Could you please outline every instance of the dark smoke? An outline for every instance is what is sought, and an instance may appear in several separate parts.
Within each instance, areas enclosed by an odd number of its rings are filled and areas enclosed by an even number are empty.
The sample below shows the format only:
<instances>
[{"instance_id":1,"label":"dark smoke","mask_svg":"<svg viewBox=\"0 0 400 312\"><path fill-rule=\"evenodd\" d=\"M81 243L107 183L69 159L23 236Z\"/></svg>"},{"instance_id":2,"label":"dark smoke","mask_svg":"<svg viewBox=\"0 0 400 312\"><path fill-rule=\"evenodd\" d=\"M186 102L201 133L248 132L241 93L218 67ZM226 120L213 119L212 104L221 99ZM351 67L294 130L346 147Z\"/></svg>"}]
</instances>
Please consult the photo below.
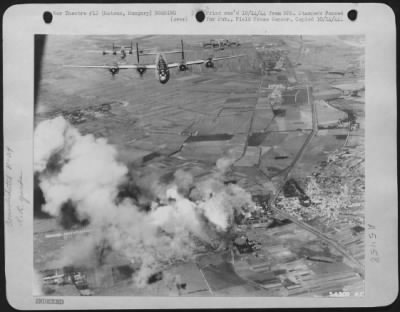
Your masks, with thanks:
<instances>
[{"instance_id":1,"label":"dark smoke","mask_svg":"<svg viewBox=\"0 0 400 312\"><path fill-rule=\"evenodd\" d=\"M107 258L112 252L112 248L109 242L105 239L104 239L95 246L95 250L96 258L98 263L96 263L100 266L106 263Z\"/></svg>"},{"instance_id":2,"label":"dark smoke","mask_svg":"<svg viewBox=\"0 0 400 312\"><path fill-rule=\"evenodd\" d=\"M58 223L65 229L70 229L79 226L85 226L89 224L89 220L85 218L79 218L79 217L77 213L75 204L70 200L69 200L61 206L59 217L58 215L57 219Z\"/></svg>"},{"instance_id":3,"label":"dark smoke","mask_svg":"<svg viewBox=\"0 0 400 312\"><path fill-rule=\"evenodd\" d=\"M149 280L160 278L156 273L176 261L186 261L193 258L200 242L221 249L228 244L227 239L233 234L236 220L242 215L247 217L256 207L249 193L238 185L224 183L224 175L233 163L232 158L220 158L210 175L197 179L189 172L182 169L172 172L160 166L130 166L118 161L118 150L103 138L97 138L92 135L83 135L75 128L61 117L41 122L35 130L35 171L40 174L39 184L44 194L41 198L43 210L56 217L59 223L66 229L91 224L91 235L72 241L65 247L56 262L69 265L86 265L100 267L110 264L117 264L123 258L139 268L133 278L136 286L145 287Z\"/></svg>"},{"instance_id":4,"label":"dark smoke","mask_svg":"<svg viewBox=\"0 0 400 312\"><path fill-rule=\"evenodd\" d=\"M156 196L152 193L151 188L144 185L141 185L136 182L138 180L135 174L132 173L127 175L125 183L118 186L118 193L116 197L116 203L117 205L124 201L125 199L129 199L139 210L145 212L149 212L151 208L151 203L157 200Z\"/></svg>"},{"instance_id":5,"label":"dark smoke","mask_svg":"<svg viewBox=\"0 0 400 312\"><path fill-rule=\"evenodd\" d=\"M163 272L161 271L156 273L155 273L149 276L148 280L147 281L148 284L152 284L157 282L163 279Z\"/></svg>"},{"instance_id":6,"label":"dark smoke","mask_svg":"<svg viewBox=\"0 0 400 312\"><path fill-rule=\"evenodd\" d=\"M59 173L62 168L62 166L66 164L68 161L64 158L63 157L61 152L59 153L55 153L51 155L46 165L45 173L48 174L55 174Z\"/></svg>"},{"instance_id":7,"label":"dark smoke","mask_svg":"<svg viewBox=\"0 0 400 312\"><path fill-rule=\"evenodd\" d=\"M44 219L47 218L51 218L51 216L47 213L42 210L42 205L45 204L45 200L44 195L40 187L39 186L39 174L35 172L34 177L34 206L33 204L34 212L34 218Z\"/></svg>"}]
</instances>

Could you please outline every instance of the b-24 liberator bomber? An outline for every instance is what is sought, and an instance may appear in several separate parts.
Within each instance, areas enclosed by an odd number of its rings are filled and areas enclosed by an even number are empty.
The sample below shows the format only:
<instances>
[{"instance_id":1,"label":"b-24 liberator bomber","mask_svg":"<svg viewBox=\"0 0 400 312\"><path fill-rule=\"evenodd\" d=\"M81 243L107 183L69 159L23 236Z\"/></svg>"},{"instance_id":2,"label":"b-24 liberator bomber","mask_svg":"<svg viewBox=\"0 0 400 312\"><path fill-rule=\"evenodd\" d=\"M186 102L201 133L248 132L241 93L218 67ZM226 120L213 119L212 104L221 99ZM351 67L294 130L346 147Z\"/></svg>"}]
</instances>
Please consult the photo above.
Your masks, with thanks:
<instances>
[{"instance_id":1,"label":"b-24 liberator bomber","mask_svg":"<svg viewBox=\"0 0 400 312\"><path fill-rule=\"evenodd\" d=\"M99 68L108 70L113 78L121 70L133 69L137 71L141 77L148 69L155 70L156 78L160 83L165 84L170 80L170 68L177 68L183 72L189 69L190 66L204 64L206 68L214 68L214 63L223 60L242 57L245 54L219 57L209 57L206 59L202 59L191 61L186 61L184 52L183 41L181 41L181 50L180 52L182 57L180 62L168 63L165 56L166 52L148 53L145 55L156 55L155 64L140 64L140 52L138 44L136 44L136 48L137 64L121 64L116 62L111 65L64 65L64 67L79 68Z\"/></svg>"}]
</instances>

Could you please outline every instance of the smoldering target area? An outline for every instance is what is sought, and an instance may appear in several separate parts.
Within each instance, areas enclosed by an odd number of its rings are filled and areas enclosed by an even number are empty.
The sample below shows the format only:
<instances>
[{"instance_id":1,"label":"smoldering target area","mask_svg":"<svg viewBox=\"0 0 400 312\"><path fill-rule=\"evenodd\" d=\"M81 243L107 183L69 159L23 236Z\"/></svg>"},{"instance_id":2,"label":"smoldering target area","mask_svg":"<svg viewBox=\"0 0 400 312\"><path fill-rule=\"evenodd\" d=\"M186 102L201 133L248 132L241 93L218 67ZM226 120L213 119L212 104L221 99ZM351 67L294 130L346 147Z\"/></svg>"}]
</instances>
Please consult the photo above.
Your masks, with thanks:
<instances>
[{"instance_id":1,"label":"smoldering target area","mask_svg":"<svg viewBox=\"0 0 400 312\"><path fill-rule=\"evenodd\" d=\"M59 267L78 265L101 269L103 265L113 265L114 257L123 258L132 264L132 277L137 285L144 285L167 264L179 259L184 260L192 257L202 248L217 248L232 231L236 224L235 221L245 217L256 208L250 194L237 185L224 183L223 175L230 163L230 159L222 159L217 162L214 173L205 179L197 181L187 172L179 170L162 174L154 170L120 162L117 158L118 151L104 139L89 134L83 135L61 116L40 123L35 131L36 156L35 160L37 196L38 200L36 209L42 213L55 218L60 226L65 230L90 228L90 235L81 240L72 241L66 245L59 258L54 260ZM53 137L50 145L47 136L50 132Z\"/></svg>"}]
</instances>

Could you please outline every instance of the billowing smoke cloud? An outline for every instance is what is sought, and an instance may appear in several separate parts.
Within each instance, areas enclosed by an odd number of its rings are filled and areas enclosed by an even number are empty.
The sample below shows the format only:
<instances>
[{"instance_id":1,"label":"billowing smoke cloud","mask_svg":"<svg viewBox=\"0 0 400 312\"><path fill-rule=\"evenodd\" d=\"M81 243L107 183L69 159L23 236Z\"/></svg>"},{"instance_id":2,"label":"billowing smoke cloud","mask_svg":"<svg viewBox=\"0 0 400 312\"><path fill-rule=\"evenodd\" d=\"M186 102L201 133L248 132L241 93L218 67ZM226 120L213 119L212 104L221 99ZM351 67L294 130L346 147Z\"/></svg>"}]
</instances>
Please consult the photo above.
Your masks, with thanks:
<instances>
[{"instance_id":1,"label":"billowing smoke cloud","mask_svg":"<svg viewBox=\"0 0 400 312\"><path fill-rule=\"evenodd\" d=\"M75 205L79 219L88 218L95 222L101 221L92 219L110 218L114 211L114 201L118 187L124 181L127 170L126 166L115 161L117 150L102 138L97 139L92 135L83 136L61 116L51 120L44 121L38 125L35 131L34 151L35 149L34 167L36 171L43 172L40 179L40 184L46 203L41 207L44 211L54 216L58 216L63 206L69 202Z\"/></svg>"},{"instance_id":2,"label":"billowing smoke cloud","mask_svg":"<svg viewBox=\"0 0 400 312\"><path fill-rule=\"evenodd\" d=\"M190 174L182 170L176 171L167 182L162 180L158 174L141 175L117 160L117 150L104 139L82 134L61 117L39 123L35 131L35 161L34 166L45 201L42 210L58 218L65 227L70 227L71 223L89 222L93 230L91 236L65 247L63 254L57 265L72 265L113 263L113 257L118 254L139 268L134 277L136 285L145 285L150 275L177 259L184 260L193 257L198 240L210 245L215 237L219 237L233 229L237 215L245 215L256 208L249 193L234 184L224 185L223 174L231 165L233 161L225 158L218 161L214 173L209 178L195 182Z\"/></svg>"},{"instance_id":3,"label":"billowing smoke cloud","mask_svg":"<svg viewBox=\"0 0 400 312\"><path fill-rule=\"evenodd\" d=\"M282 92L282 88L278 85L276 86L275 86L269 97L270 103L273 107L276 106L277 106L283 103Z\"/></svg>"}]
</instances>

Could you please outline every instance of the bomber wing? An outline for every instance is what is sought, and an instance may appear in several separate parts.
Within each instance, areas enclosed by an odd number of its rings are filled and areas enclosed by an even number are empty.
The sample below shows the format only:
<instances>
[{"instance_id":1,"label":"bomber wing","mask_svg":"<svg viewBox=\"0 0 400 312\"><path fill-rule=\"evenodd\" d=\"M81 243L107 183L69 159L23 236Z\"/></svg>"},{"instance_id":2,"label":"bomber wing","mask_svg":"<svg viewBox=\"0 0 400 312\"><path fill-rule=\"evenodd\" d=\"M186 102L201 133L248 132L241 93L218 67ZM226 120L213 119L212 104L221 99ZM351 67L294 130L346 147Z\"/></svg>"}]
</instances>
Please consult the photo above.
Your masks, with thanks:
<instances>
[{"instance_id":1,"label":"bomber wing","mask_svg":"<svg viewBox=\"0 0 400 312\"><path fill-rule=\"evenodd\" d=\"M101 68L108 69L116 67L118 67L119 66L105 65L63 65L63 67L76 68Z\"/></svg>"},{"instance_id":2,"label":"bomber wing","mask_svg":"<svg viewBox=\"0 0 400 312\"><path fill-rule=\"evenodd\" d=\"M245 56L245 54L240 54L242 55L237 55L222 57L211 58L212 61L218 61L228 59L236 58Z\"/></svg>"},{"instance_id":3,"label":"bomber wing","mask_svg":"<svg viewBox=\"0 0 400 312\"><path fill-rule=\"evenodd\" d=\"M115 68L122 69L136 69L141 68L152 69L156 69L156 66L153 64L138 64L140 65L134 64L121 65L117 64L119 65L64 65L64 67L77 68L96 68L111 69Z\"/></svg>"},{"instance_id":4,"label":"bomber wing","mask_svg":"<svg viewBox=\"0 0 400 312\"><path fill-rule=\"evenodd\" d=\"M188 65L193 65L202 64L207 62L211 60L212 61L218 61L228 59L236 58L240 57L245 56L243 53L242 55L238 55L222 57L212 58L204 60L202 60L188 61L183 64ZM167 67L172 68L178 67L182 64L180 63L171 63L167 65L169 66Z\"/></svg>"},{"instance_id":5,"label":"bomber wing","mask_svg":"<svg viewBox=\"0 0 400 312\"><path fill-rule=\"evenodd\" d=\"M156 69L156 65L154 64L129 64L125 65L118 65L118 68L121 69L136 69L141 68L152 69Z\"/></svg>"},{"instance_id":6,"label":"bomber wing","mask_svg":"<svg viewBox=\"0 0 400 312\"><path fill-rule=\"evenodd\" d=\"M141 55L151 55L168 54L172 54L181 53L181 51L179 50L173 50L169 51L163 51L149 52L145 52L139 54Z\"/></svg>"},{"instance_id":7,"label":"bomber wing","mask_svg":"<svg viewBox=\"0 0 400 312\"><path fill-rule=\"evenodd\" d=\"M184 63L184 65L191 65L202 64L206 62L206 60L197 60L193 61L189 61ZM168 68L175 68L180 66L181 65L183 64L179 63L169 63L168 66Z\"/></svg>"}]
</instances>

